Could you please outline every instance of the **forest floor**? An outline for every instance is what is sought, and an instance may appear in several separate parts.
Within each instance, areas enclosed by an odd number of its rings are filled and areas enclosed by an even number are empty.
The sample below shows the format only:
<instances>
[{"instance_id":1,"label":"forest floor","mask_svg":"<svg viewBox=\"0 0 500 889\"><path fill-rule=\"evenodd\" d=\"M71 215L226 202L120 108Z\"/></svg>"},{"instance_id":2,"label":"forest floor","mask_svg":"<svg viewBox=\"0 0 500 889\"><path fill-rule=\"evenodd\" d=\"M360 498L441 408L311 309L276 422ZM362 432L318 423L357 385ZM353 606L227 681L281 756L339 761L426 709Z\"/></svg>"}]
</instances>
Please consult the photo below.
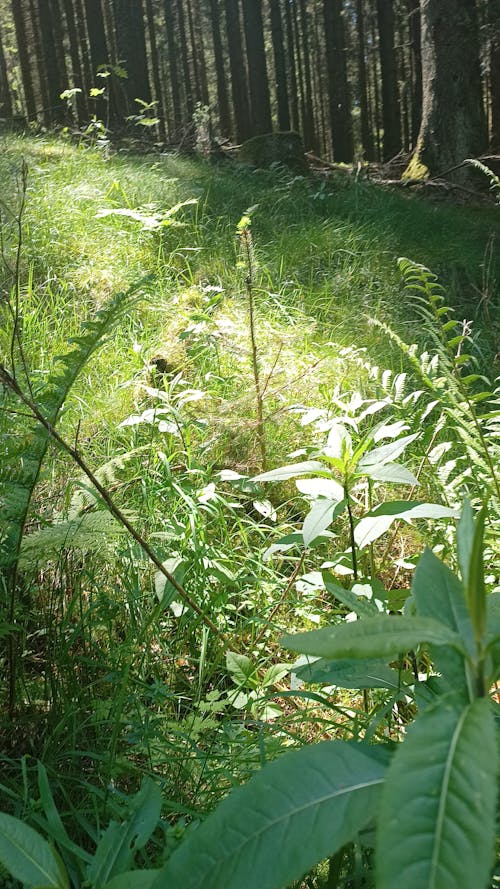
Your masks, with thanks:
<instances>
[{"instance_id":1,"label":"forest floor","mask_svg":"<svg viewBox=\"0 0 500 889\"><path fill-rule=\"evenodd\" d=\"M228 789L285 747L314 738L360 735L380 731L384 702L380 692L289 695L291 655L279 649L283 631L313 627L346 611L332 604L318 580L318 569L334 551L345 553L349 540L345 523L304 553L268 548L298 531L308 506L290 480L266 487L250 478L263 469L262 430L268 469L307 455L335 415L355 434L376 415L422 437L407 459L414 469L437 443L420 407L421 381L412 373L412 354L428 369L435 339L397 268L399 256L432 269L445 289L445 302L459 322L471 322L467 347L478 372L494 380L500 372L500 209L438 203L342 175L302 177L172 156L113 153L46 137L5 137L0 145L5 306L16 256L23 161L28 166L20 259L20 313L24 356L34 390L48 378L55 357L67 351L67 341L117 292L138 285L141 297L96 352L69 394L57 429L79 452L224 636L224 644L179 601L166 602L166 589L137 548L109 522L87 530L87 538L64 543L71 517L103 510L88 482L60 450L50 449L33 498L21 560L23 589L20 604L26 619L14 722L4 715L0 728L7 748L0 807L36 822L36 758L45 763L56 797L80 842L92 845L90 824L108 816L147 774L162 782L169 849L176 847L184 820L202 814ZM376 544L377 578L391 588L408 590L412 564L431 532L425 521ZM423 498L452 501L438 456L421 477ZM0 354L9 362L11 329L7 320L0 336ZM259 428L255 392L256 367L265 417ZM250 659L246 678L240 661L227 660L227 649ZM440 549L450 551L445 522L440 524ZM367 508L368 488L358 494L358 516ZM24 422L4 414L1 429ZM353 573L340 559L339 577Z\"/></svg>"}]
</instances>

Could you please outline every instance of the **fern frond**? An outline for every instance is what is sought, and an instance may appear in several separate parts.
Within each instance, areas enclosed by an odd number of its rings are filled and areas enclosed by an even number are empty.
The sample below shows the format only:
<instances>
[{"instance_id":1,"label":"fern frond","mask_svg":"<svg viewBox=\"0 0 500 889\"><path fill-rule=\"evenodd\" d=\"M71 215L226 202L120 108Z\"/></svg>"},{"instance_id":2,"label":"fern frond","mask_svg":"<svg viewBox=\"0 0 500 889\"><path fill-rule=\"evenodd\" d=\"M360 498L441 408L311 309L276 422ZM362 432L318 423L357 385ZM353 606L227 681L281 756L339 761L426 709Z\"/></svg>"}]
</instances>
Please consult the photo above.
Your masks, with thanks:
<instances>
[{"instance_id":1,"label":"fern frond","mask_svg":"<svg viewBox=\"0 0 500 889\"><path fill-rule=\"evenodd\" d=\"M51 562L57 562L65 551L75 551L82 555L92 554L104 558L111 554L119 541L126 535L125 529L105 509L83 514L77 518L57 523L24 536L21 543L19 555L19 568L24 569L37 569Z\"/></svg>"},{"instance_id":2,"label":"fern frond","mask_svg":"<svg viewBox=\"0 0 500 889\"><path fill-rule=\"evenodd\" d=\"M20 435L15 435L18 430L18 421L14 412L8 421L10 426L2 440L1 457L2 475L0 482L0 570L9 573L17 563L24 528L32 495L48 445L48 433L41 425L29 419L23 420L24 427ZM54 359L51 371L44 384L36 390L36 399L41 411L52 426L56 425L62 408L75 381L95 351L102 345L121 319L141 297L143 287L152 277L148 276L135 284L126 291L117 294L90 320L82 323L80 335L68 341L71 347L68 352ZM6 392L3 399L3 416L8 418L9 411L18 411L20 407L18 400L11 392Z\"/></svg>"}]
</instances>

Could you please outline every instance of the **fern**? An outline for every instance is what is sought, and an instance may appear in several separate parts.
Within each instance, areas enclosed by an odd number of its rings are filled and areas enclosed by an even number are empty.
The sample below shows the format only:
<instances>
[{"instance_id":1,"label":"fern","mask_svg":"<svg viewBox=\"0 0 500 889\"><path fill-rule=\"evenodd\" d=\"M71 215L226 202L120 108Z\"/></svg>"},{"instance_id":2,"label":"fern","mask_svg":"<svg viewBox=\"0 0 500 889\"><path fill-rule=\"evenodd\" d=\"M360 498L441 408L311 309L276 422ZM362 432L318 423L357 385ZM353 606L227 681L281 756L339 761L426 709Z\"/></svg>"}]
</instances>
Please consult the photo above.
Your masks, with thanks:
<instances>
[{"instance_id":1,"label":"fern","mask_svg":"<svg viewBox=\"0 0 500 889\"><path fill-rule=\"evenodd\" d=\"M21 542L18 564L21 570L36 569L50 562L57 562L63 553L70 550L83 554L91 553L102 557L111 554L120 540L126 535L125 529L105 509L87 513L75 518L63 521L24 536Z\"/></svg>"},{"instance_id":2,"label":"fern","mask_svg":"<svg viewBox=\"0 0 500 889\"><path fill-rule=\"evenodd\" d=\"M500 424L500 390L494 388L486 377L474 371L474 358L466 351L470 340L470 326L451 317L451 309L444 304L443 290L436 277L429 269L403 258L399 260L399 266L420 315L432 350L419 354L417 346L405 343L388 325L372 319L372 323L380 328L400 348L424 387L422 391L414 394L439 410L439 417L434 416L434 444L428 455L429 462L436 468L438 477L449 499L458 503L465 489L479 500L489 495L494 504L491 514L500 512L500 480L497 471L500 454L499 440ZM445 432L447 441L436 442L437 435ZM479 411L477 405L489 404L491 410Z\"/></svg>"},{"instance_id":3,"label":"fern","mask_svg":"<svg viewBox=\"0 0 500 889\"><path fill-rule=\"evenodd\" d=\"M2 437L0 456L0 572L5 575L10 586L19 555L22 537L32 496L48 446L48 433L41 425L30 418L23 419L23 430L19 433L19 413L23 414L23 407L11 392L4 391L1 407L5 417L10 417L10 427ZM135 284L129 289L114 296L107 305L100 309L92 320L82 323L80 335L69 340L70 348L66 354L54 358L51 374L35 393L36 401L47 420L55 426L68 395L77 378L95 351L101 346L122 317L140 297L142 288L149 277Z\"/></svg>"}]
</instances>

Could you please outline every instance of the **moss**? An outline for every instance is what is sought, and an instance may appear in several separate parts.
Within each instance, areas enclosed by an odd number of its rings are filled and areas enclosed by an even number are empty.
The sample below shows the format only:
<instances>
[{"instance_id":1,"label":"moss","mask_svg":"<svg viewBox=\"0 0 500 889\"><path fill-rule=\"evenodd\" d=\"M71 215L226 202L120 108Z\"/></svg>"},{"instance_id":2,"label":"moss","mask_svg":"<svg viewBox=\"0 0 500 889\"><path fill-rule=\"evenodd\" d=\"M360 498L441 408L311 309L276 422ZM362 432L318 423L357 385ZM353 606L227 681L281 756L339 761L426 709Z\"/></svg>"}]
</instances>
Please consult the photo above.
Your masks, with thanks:
<instances>
[{"instance_id":1,"label":"moss","mask_svg":"<svg viewBox=\"0 0 500 889\"><path fill-rule=\"evenodd\" d=\"M411 159L408 165L401 176L402 180L422 180L428 177L429 173L429 170L421 161L418 154L414 154Z\"/></svg>"}]
</instances>

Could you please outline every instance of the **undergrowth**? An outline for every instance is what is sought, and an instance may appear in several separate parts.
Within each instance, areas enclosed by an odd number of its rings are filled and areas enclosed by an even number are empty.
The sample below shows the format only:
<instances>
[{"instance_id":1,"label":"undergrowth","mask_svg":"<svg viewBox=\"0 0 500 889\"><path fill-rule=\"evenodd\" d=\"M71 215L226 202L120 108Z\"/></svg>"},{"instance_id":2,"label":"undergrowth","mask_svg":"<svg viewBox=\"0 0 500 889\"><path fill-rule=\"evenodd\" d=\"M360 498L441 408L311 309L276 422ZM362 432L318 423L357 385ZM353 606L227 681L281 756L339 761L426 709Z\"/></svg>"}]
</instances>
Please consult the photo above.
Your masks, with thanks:
<instances>
[{"instance_id":1,"label":"undergrowth","mask_svg":"<svg viewBox=\"0 0 500 889\"><path fill-rule=\"evenodd\" d=\"M105 859L115 820L128 824L136 853L126 866L158 868L227 791L291 748L322 740L399 742L419 705L391 674L374 684L345 672L302 674L280 644L281 632L361 620L373 610L390 615L407 610L414 567L425 543L457 570L453 520L466 496L476 512L489 500L484 536L485 586L498 590L499 394L495 381L499 262L496 211L433 206L359 182L291 178L282 171L225 170L175 157L109 157L53 139L6 139L0 174L12 193L2 204L1 380L2 660L2 809L39 829L57 843L74 884L105 885L95 860ZM328 887L370 878L370 846L349 841L340 858L329 862ZM403 656L398 667L408 685L433 671L426 646ZM149 807L152 829L141 846L133 829L140 807ZM306 885L322 885L323 865Z\"/></svg>"}]
</instances>

